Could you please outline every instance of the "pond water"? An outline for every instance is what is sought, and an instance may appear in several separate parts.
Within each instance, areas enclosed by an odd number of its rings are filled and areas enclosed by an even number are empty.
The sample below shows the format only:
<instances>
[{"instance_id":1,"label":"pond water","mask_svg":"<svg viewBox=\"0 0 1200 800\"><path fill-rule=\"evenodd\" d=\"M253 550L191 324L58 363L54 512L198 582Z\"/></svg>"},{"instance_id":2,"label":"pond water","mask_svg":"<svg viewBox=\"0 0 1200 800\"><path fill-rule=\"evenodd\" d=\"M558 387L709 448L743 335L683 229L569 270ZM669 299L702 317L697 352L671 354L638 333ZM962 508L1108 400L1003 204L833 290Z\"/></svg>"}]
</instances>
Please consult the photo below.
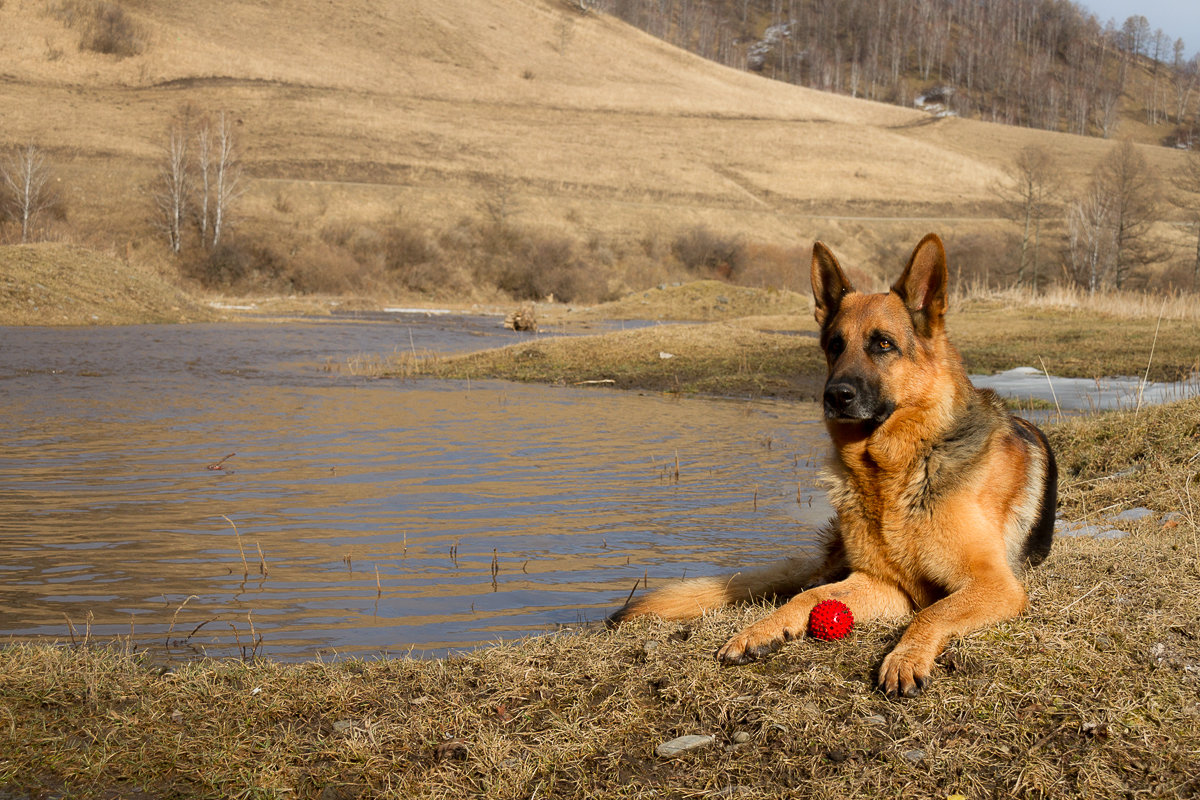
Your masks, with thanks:
<instances>
[{"instance_id":1,"label":"pond water","mask_svg":"<svg viewBox=\"0 0 1200 800\"><path fill-rule=\"evenodd\" d=\"M327 368L357 354L406 349L448 352L497 346L520 336L500 329L496 318L390 315L374 319L72 329L0 328L0 640L132 637L134 645L177 656L257 653L280 659L409 652L424 655L599 619L621 604L635 582L725 572L797 547L830 514L815 477L826 445L815 407L502 383L364 380Z\"/></svg>"}]
</instances>

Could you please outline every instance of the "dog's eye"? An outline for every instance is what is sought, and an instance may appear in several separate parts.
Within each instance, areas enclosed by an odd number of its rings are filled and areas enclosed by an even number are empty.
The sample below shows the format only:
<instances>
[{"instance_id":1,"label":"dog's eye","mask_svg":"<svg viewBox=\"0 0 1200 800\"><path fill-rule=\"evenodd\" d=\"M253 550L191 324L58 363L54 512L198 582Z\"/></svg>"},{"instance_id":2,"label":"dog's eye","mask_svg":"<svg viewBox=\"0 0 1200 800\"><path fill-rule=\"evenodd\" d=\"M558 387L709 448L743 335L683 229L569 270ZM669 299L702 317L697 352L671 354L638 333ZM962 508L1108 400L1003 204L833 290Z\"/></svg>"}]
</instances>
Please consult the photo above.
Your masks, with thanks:
<instances>
[{"instance_id":1,"label":"dog's eye","mask_svg":"<svg viewBox=\"0 0 1200 800\"><path fill-rule=\"evenodd\" d=\"M876 354L898 353L899 349L893 340L887 336L880 333L871 336L869 343L869 352Z\"/></svg>"},{"instance_id":2,"label":"dog's eye","mask_svg":"<svg viewBox=\"0 0 1200 800\"><path fill-rule=\"evenodd\" d=\"M826 349L829 356L836 357L840 355L844 350L845 346L844 339L840 336L835 336L829 340Z\"/></svg>"}]
</instances>

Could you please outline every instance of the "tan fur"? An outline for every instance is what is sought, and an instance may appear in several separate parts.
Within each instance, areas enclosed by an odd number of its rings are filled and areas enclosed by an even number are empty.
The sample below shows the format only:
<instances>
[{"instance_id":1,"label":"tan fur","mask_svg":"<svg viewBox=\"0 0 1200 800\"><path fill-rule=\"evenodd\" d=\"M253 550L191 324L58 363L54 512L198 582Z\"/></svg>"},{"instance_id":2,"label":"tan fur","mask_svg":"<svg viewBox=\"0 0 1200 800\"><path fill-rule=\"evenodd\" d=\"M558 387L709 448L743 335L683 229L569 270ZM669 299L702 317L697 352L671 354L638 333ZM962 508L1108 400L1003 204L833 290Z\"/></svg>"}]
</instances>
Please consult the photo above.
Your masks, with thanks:
<instances>
[{"instance_id":1,"label":"tan fur","mask_svg":"<svg viewBox=\"0 0 1200 800\"><path fill-rule=\"evenodd\" d=\"M830 527L825 557L814 563L791 562L743 575L685 581L629 603L614 619L650 613L678 619L746 599L784 595L814 581L840 579L804 591L730 640L716 655L725 664L740 664L762 657L787 640L804 636L812 607L834 597L849 605L857 621L913 615L898 645L885 658L877 679L887 694L913 695L922 687L947 640L1022 612L1027 598L1018 577L1027 560L1039 561L1048 551L1052 529L1056 467L1044 439L1034 426L1010 416L993 395L972 388L959 355L944 334L947 268L941 240L931 234L917 246L903 275L888 294L863 295L853 291L832 254L818 242L813 253L813 289L830 371L826 389L826 422L833 444L831 499L838 516Z\"/></svg>"}]
</instances>

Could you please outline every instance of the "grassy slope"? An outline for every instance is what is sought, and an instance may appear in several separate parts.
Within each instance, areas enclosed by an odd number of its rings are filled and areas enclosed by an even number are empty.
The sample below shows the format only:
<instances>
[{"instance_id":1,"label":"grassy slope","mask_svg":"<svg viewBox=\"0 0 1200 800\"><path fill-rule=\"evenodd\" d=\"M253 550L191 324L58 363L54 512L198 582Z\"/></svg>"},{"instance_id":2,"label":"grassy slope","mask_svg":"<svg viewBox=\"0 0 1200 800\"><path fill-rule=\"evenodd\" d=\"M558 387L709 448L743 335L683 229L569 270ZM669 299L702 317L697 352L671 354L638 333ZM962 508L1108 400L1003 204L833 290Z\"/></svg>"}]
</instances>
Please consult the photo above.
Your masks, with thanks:
<instances>
[{"instance_id":1,"label":"grassy slope","mask_svg":"<svg viewBox=\"0 0 1200 800\"><path fill-rule=\"evenodd\" d=\"M854 259L873 255L875 241L897 237L907 242L929 229L953 230L962 218L994 217L990 190L1002 165L1023 145L1039 141L1061 154L1078 177L1109 147L1109 142L960 120L935 121L915 111L811 91L717 66L675 49L608 17L576 14L556 0L412 0L398 4L372 0L301 6L283 13L273 4L219 0L196 7L155 0L126 6L151 34L145 54L121 60L77 51L74 34L32 1L0 6L0 42L6 115L0 146L33 139L53 151L67 190L72 227L141 252L153 237L147 225L148 202L138 191L153 179L154 161L167 119L186 103L204 109L229 108L236 117L251 176L241 207L243 223L305 228L342 219L371 220L403 207L407 216L441 227L478 212L481 177L501 177L517 189L521 220L586 238L596 235L632 240L705 222L718 229L785 244L822 237ZM1168 170L1183 156L1156 147L1146 151L1153 163Z\"/></svg>"},{"instance_id":2,"label":"grassy slope","mask_svg":"<svg viewBox=\"0 0 1200 800\"><path fill-rule=\"evenodd\" d=\"M130 324L154 322L197 321L215 318L212 310L200 304L169 281L149 270L133 267L119 259L80 247L55 244L38 244L22 246L0 246L0 325L50 324L60 325Z\"/></svg>"}]
</instances>

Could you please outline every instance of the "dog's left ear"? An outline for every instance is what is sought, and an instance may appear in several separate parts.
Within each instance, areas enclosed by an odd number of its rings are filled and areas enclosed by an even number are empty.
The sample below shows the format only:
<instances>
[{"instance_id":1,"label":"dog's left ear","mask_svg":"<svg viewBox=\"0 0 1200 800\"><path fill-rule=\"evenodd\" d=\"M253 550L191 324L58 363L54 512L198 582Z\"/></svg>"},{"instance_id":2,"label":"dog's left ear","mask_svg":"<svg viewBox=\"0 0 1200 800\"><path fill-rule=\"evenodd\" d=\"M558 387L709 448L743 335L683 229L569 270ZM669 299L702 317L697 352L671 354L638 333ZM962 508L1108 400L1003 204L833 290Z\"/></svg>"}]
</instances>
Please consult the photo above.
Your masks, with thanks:
<instances>
[{"instance_id":1,"label":"dog's left ear","mask_svg":"<svg viewBox=\"0 0 1200 800\"><path fill-rule=\"evenodd\" d=\"M934 328L940 326L945 313L948 276L944 246L937 234L928 234L917 245L904 272L892 287L892 291L898 295L907 307L913 320L914 326L921 335L930 336Z\"/></svg>"}]
</instances>

